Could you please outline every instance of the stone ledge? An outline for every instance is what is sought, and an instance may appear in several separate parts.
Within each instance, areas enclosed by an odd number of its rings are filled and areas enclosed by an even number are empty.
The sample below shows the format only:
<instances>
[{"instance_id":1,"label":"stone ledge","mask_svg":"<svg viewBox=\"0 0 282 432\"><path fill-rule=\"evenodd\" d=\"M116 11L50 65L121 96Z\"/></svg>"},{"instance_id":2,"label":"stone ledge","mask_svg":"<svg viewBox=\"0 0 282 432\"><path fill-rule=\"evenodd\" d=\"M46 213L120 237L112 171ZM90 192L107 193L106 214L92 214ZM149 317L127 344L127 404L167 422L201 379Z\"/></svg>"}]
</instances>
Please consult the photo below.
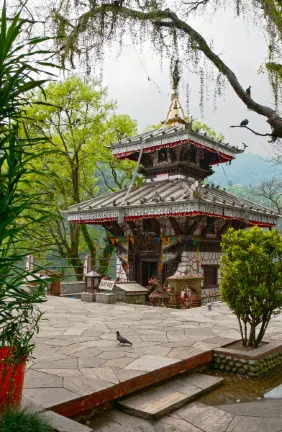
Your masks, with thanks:
<instances>
[{"instance_id":1,"label":"stone ledge","mask_svg":"<svg viewBox=\"0 0 282 432\"><path fill-rule=\"evenodd\" d=\"M277 351L282 350L282 345L281 341L277 341L279 342L265 340L266 343L261 346L262 347L257 348L252 351L237 350L235 350L229 347L235 342L230 343L227 344L220 348L218 348L213 352L220 353L227 355L236 355L237 358L246 359L258 360L268 355ZM241 340L237 341L236 342L241 342L239 341Z\"/></svg>"},{"instance_id":2,"label":"stone ledge","mask_svg":"<svg viewBox=\"0 0 282 432\"><path fill-rule=\"evenodd\" d=\"M282 342L264 341L268 343L252 351L243 351L231 349L229 344L213 350L213 367L222 371L245 375L252 377L259 377L274 369L282 364Z\"/></svg>"},{"instance_id":3,"label":"stone ledge","mask_svg":"<svg viewBox=\"0 0 282 432\"><path fill-rule=\"evenodd\" d=\"M81 301L88 302L95 302L96 300L96 293L82 292L81 295Z\"/></svg>"},{"instance_id":4,"label":"stone ledge","mask_svg":"<svg viewBox=\"0 0 282 432\"><path fill-rule=\"evenodd\" d=\"M55 412L64 416L73 418L77 415L95 409L132 393L173 377L201 366L208 364L212 362L212 351L209 350L162 368L141 375L125 381L100 391L65 402L53 406L52 409Z\"/></svg>"}]
</instances>

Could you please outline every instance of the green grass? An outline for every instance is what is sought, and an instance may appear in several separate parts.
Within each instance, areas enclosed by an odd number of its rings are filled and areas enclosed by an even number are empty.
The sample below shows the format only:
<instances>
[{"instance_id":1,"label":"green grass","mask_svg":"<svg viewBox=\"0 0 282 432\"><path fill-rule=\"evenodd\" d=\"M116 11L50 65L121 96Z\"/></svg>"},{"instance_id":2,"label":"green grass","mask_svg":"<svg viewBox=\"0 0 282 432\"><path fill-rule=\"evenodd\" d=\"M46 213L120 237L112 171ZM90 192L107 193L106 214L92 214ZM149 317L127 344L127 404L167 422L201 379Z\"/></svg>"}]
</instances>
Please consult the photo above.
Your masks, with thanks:
<instances>
[{"instance_id":1,"label":"green grass","mask_svg":"<svg viewBox=\"0 0 282 432\"><path fill-rule=\"evenodd\" d=\"M52 432L53 430L48 420L44 416L44 414L36 412L30 411L25 408L19 411L11 410L5 412L0 415L0 432Z\"/></svg>"}]
</instances>

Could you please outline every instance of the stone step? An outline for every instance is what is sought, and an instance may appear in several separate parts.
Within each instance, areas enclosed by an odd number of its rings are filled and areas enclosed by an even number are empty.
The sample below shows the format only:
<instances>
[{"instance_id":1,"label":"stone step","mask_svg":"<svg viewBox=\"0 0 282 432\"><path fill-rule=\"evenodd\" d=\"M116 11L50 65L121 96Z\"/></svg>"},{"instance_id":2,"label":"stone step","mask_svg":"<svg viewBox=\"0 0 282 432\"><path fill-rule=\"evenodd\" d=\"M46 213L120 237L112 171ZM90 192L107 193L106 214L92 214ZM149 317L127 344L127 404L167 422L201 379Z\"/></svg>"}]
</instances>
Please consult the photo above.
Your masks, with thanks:
<instances>
[{"instance_id":1,"label":"stone step","mask_svg":"<svg viewBox=\"0 0 282 432\"><path fill-rule=\"evenodd\" d=\"M152 420L159 418L178 408L179 408L192 401L218 386L223 382L223 378L206 375L198 373L188 375L184 375L179 378L154 387L119 401L118 405L121 410L129 414Z\"/></svg>"}]
</instances>

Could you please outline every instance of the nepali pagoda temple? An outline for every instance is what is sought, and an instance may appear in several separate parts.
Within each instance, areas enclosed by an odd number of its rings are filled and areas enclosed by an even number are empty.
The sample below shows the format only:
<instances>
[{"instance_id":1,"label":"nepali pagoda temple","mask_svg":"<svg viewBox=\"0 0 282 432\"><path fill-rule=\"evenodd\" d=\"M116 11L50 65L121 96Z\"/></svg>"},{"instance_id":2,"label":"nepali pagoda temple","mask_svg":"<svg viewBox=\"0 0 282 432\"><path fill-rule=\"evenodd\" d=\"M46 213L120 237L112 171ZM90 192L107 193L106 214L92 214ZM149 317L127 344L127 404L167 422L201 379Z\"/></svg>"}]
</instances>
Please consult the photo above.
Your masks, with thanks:
<instances>
[{"instance_id":1,"label":"nepali pagoda temple","mask_svg":"<svg viewBox=\"0 0 282 432\"><path fill-rule=\"evenodd\" d=\"M272 210L233 195L218 186L206 184L205 180L213 173L212 166L220 164L230 164L243 150L222 142L218 142L206 135L193 130L193 122L186 119L178 97L177 86L174 86L170 107L167 116L160 129L125 138L111 146L114 158L138 161L139 171L145 178L145 184L139 188L132 184L129 188L107 194L69 207L67 211L68 220L80 224L97 224L103 226L110 234L110 241L115 245L118 258L116 277L121 281L135 281L146 287L149 279L155 276L163 283L170 275L202 275L204 288L218 287L220 282L218 267L221 254L221 237L229 228L242 229L256 225L260 227L270 228L276 225L278 214Z\"/></svg>"}]
</instances>

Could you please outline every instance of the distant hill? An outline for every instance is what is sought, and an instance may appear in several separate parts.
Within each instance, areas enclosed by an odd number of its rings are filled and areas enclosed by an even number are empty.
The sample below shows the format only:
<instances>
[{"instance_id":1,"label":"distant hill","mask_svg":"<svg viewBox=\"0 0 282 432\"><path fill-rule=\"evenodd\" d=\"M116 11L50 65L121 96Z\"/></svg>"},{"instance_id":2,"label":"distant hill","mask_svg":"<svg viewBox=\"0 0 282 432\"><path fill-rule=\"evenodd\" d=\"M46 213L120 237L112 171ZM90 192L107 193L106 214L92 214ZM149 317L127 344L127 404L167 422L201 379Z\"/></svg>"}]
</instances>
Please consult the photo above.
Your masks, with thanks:
<instances>
[{"instance_id":1,"label":"distant hill","mask_svg":"<svg viewBox=\"0 0 282 432\"><path fill-rule=\"evenodd\" d=\"M214 168L215 172L212 176L208 178L209 183L214 183L223 186L227 186L229 180L233 185L256 186L262 183L262 181L275 177L277 179L282 178L282 165L273 164L270 159L261 157L261 156L254 154L240 154L230 165L222 164Z\"/></svg>"}]
</instances>

